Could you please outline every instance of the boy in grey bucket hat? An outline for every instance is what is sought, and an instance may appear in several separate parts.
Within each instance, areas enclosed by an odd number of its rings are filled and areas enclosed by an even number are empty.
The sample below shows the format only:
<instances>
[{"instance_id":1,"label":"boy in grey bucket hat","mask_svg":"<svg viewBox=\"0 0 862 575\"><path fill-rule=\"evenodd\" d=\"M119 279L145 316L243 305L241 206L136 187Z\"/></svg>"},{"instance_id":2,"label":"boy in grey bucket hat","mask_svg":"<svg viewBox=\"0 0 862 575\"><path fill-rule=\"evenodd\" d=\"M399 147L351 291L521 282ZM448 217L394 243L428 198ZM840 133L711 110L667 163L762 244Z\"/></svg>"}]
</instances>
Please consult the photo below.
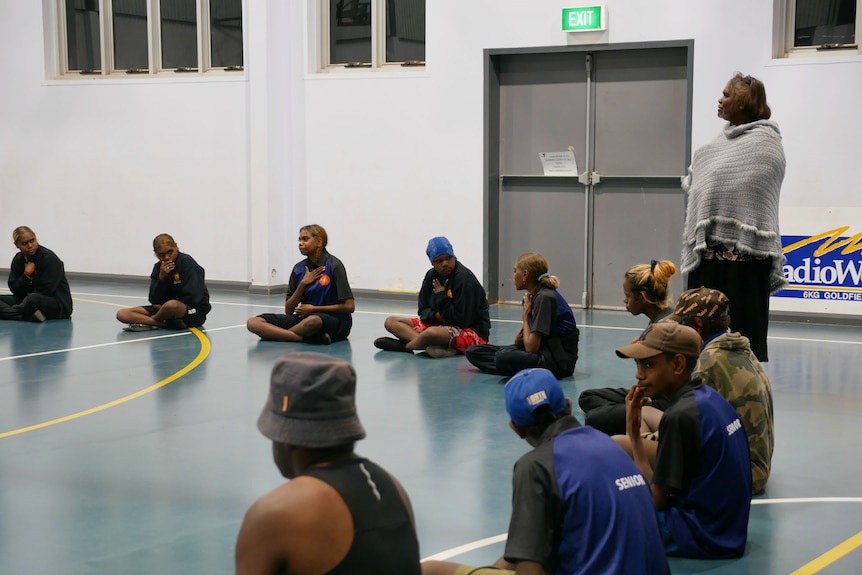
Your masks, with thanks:
<instances>
[{"instance_id":1,"label":"boy in grey bucket hat","mask_svg":"<svg viewBox=\"0 0 862 575\"><path fill-rule=\"evenodd\" d=\"M354 453L354 443L366 436L355 407L356 374L352 366L344 361L321 353L295 352L281 357L273 367L267 401L258 419L258 429L272 441L273 458L282 475L291 480L258 499L246 513L236 544L236 574L277 573L287 565L285 573L328 572L372 573L385 575L420 574L418 542L409 498L400 483L380 466Z\"/></svg>"},{"instance_id":2,"label":"boy in grey bucket hat","mask_svg":"<svg viewBox=\"0 0 862 575\"><path fill-rule=\"evenodd\" d=\"M350 364L321 354L305 352L289 354L278 360L273 368L268 399L258 419L258 428L264 436L279 443L310 448L325 448L351 444L366 437L366 433L358 417L354 399L356 383L356 373Z\"/></svg>"}]
</instances>

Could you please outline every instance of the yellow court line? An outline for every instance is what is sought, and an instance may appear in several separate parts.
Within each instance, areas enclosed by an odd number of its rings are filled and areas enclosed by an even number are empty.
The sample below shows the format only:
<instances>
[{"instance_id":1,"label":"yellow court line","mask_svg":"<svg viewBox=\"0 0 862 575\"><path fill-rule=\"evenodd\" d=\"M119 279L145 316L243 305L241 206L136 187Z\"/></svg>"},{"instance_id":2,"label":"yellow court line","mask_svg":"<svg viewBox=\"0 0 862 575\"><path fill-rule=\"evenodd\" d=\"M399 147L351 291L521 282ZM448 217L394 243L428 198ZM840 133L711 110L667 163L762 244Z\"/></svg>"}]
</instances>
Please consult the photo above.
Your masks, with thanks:
<instances>
[{"instance_id":1,"label":"yellow court line","mask_svg":"<svg viewBox=\"0 0 862 575\"><path fill-rule=\"evenodd\" d=\"M862 532L860 532L798 569L792 572L790 575L811 575L820 571L836 561L854 550L862 544Z\"/></svg>"},{"instance_id":2,"label":"yellow court line","mask_svg":"<svg viewBox=\"0 0 862 575\"><path fill-rule=\"evenodd\" d=\"M196 358L180 370L168 377L144 389L110 402L76 413L34 425L5 432L0 434L0 439L55 425L96 413L132 400L165 386L190 372L204 361L210 352L211 345L207 337L198 328L190 328L191 332L197 337L201 344L201 348Z\"/></svg>"}]
</instances>

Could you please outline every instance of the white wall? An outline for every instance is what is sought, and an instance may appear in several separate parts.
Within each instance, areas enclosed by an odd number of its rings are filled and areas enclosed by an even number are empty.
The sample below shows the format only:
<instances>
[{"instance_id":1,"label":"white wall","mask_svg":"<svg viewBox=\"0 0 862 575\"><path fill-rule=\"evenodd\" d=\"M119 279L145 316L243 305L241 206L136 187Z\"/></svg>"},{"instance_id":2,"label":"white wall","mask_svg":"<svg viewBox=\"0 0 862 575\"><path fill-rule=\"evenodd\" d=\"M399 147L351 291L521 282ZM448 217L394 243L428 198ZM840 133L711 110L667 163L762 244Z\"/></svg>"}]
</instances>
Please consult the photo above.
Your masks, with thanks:
<instances>
[{"instance_id":1,"label":"white wall","mask_svg":"<svg viewBox=\"0 0 862 575\"><path fill-rule=\"evenodd\" d=\"M105 84L95 80L46 81L41 3L3 0L0 22L0 67L3 77L0 98L0 220L2 261L9 262L14 252L10 231L19 224L34 227L42 243L58 252L69 271L105 274L148 275L154 260L150 241L160 232L172 233L181 248L202 260L210 278L241 280L248 278L247 219L246 82L211 82L119 80Z\"/></svg>"},{"instance_id":2,"label":"white wall","mask_svg":"<svg viewBox=\"0 0 862 575\"><path fill-rule=\"evenodd\" d=\"M247 0L245 7L246 76L240 81L185 82L150 80L95 82L47 80L41 3L0 0L0 67L3 77L0 100L0 234L22 224L33 226L43 243L59 252L70 271L143 276L153 262L149 240L165 230L206 267L209 279L269 285L284 284L289 266L300 258L294 237L301 223L320 223L330 232L330 250L344 261L355 289L416 290L428 264L423 251L429 237L442 234L452 239L458 258L480 275L483 268L483 48L565 45L581 38L560 31L561 10L579 3L562 0L436 0L427 3L427 69L373 74L317 74L317 1ZM862 185L857 175L862 119L858 104L862 86L862 58L772 60L773 3L742 0L708 3L679 0L607 0L610 28L602 40L614 43L695 38L693 146L701 146L721 129L716 102L727 79L737 70L764 79L775 119L782 128L788 165L781 205L842 214L841 208L862 208ZM776 299L773 307L856 313L860 303L811 308L812 302ZM804 210L788 210L781 227L805 229ZM10 260L14 246L0 242L0 262ZM862 230L859 220L847 222L853 234Z\"/></svg>"}]
</instances>

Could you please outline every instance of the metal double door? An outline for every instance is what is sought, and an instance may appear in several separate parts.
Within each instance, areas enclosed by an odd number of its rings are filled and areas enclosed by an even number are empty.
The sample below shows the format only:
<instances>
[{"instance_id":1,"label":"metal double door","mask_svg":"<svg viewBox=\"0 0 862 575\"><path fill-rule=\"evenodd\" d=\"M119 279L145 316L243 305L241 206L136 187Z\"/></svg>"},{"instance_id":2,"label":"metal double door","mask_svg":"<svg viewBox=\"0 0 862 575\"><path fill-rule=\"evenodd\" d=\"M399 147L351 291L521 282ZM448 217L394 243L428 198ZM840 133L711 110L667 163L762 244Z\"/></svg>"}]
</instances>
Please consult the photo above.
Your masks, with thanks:
<instances>
[{"instance_id":1,"label":"metal double door","mask_svg":"<svg viewBox=\"0 0 862 575\"><path fill-rule=\"evenodd\" d=\"M587 308L622 309L622 279L630 265L663 259L679 261L686 200L679 183L689 164L693 45L691 41L629 46L573 47L500 52L487 51L487 186L488 276L491 301L521 301L511 281L512 264L522 252L540 252L549 259L552 274L561 278L561 291L571 305ZM543 170L540 153L574 151L578 175L554 175ZM679 274L671 285L678 295L682 282Z\"/></svg>"}]
</instances>

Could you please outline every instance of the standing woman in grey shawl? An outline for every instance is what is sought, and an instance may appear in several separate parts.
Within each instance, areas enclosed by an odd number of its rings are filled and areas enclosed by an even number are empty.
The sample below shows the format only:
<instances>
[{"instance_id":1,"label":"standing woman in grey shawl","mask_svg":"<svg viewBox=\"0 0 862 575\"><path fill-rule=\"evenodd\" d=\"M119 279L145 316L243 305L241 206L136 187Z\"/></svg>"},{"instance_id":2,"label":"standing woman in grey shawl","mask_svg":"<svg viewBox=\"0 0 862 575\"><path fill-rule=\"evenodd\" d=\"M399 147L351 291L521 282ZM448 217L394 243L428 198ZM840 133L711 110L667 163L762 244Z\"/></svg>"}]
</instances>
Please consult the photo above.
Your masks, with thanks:
<instances>
[{"instance_id":1,"label":"standing woman in grey shawl","mask_svg":"<svg viewBox=\"0 0 862 575\"><path fill-rule=\"evenodd\" d=\"M681 272L688 275L687 289L704 286L720 290L728 296L732 311L731 329L749 338L753 352L762 363L768 360L766 341L770 295L787 285L782 269L786 259L783 254L779 229L779 194L785 171L785 158L778 125L772 121L763 83L755 78L737 73L727 84L718 105L718 116L729 122L714 140L696 151L682 188L689 194L681 259Z\"/></svg>"}]
</instances>

